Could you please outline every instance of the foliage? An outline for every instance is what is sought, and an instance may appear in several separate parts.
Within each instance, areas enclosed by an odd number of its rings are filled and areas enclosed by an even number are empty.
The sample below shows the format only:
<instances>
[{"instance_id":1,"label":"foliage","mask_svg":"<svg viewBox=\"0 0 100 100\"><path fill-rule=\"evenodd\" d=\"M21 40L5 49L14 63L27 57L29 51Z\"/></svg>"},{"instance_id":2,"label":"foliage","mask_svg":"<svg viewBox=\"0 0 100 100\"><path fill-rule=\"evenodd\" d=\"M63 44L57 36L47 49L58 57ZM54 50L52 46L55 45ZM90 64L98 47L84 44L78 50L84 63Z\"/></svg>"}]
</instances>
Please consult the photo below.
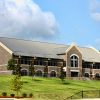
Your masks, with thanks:
<instances>
[{"instance_id":1,"label":"foliage","mask_svg":"<svg viewBox=\"0 0 100 100\"><path fill-rule=\"evenodd\" d=\"M33 65L29 66L29 68L30 76L34 76L35 72L34 69L34 65Z\"/></svg>"},{"instance_id":2,"label":"foliage","mask_svg":"<svg viewBox=\"0 0 100 100\"><path fill-rule=\"evenodd\" d=\"M30 92L29 97L33 97L33 94L31 93Z\"/></svg>"},{"instance_id":3,"label":"foliage","mask_svg":"<svg viewBox=\"0 0 100 100\"><path fill-rule=\"evenodd\" d=\"M16 67L14 59L10 59L8 62L7 69L10 70L15 70L15 66Z\"/></svg>"},{"instance_id":4,"label":"foliage","mask_svg":"<svg viewBox=\"0 0 100 100\"><path fill-rule=\"evenodd\" d=\"M63 69L63 67L61 67L60 78L62 82L64 81L65 77Z\"/></svg>"},{"instance_id":5,"label":"foliage","mask_svg":"<svg viewBox=\"0 0 100 100\"><path fill-rule=\"evenodd\" d=\"M12 94L9 95L12 97L14 97L16 95L12 93Z\"/></svg>"},{"instance_id":6,"label":"foliage","mask_svg":"<svg viewBox=\"0 0 100 100\"><path fill-rule=\"evenodd\" d=\"M15 68L15 75L18 75L20 78L21 74L21 68L19 64L17 64Z\"/></svg>"},{"instance_id":7,"label":"foliage","mask_svg":"<svg viewBox=\"0 0 100 100\"><path fill-rule=\"evenodd\" d=\"M20 69L21 70L20 64L16 64L14 60L15 59L10 59L8 62L7 69L9 70L13 70L13 74L15 75L19 75L20 77L21 73Z\"/></svg>"},{"instance_id":8,"label":"foliage","mask_svg":"<svg viewBox=\"0 0 100 100\"><path fill-rule=\"evenodd\" d=\"M7 96L7 94L8 93L4 92L3 91L2 96Z\"/></svg>"},{"instance_id":9,"label":"foliage","mask_svg":"<svg viewBox=\"0 0 100 100\"><path fill-rule=\"evenodd\" d=\"M27 94L25 93L23 93L22 96L23 97L25 98L26 96L27 98Z\"/></svg>"},{"instance_id":10,"label":"foliage","mask_svg":"<svg viewBox=\"0 0 100 100\"><path fill-rule=\"evenodd\" d=\"M11 90L15 91L18 97L18 94L21 90L22 89L22 85L23 85L21 81L21 76L20 78L17 74L16 76L14 76L11 83L12 83L11 86Z\"/></svg>"}]
</instances>

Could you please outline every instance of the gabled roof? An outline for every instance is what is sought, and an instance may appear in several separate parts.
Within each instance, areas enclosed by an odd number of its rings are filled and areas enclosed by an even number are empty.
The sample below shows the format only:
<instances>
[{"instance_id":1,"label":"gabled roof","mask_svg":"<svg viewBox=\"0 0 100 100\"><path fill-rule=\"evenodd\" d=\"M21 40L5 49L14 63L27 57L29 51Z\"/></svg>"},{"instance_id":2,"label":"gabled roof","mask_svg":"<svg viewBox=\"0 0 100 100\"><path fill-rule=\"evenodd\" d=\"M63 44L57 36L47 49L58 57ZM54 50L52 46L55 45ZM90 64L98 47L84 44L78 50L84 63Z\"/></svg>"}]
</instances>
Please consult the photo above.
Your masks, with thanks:
<instances>
[{"instance_id":1,"label":"gabled roof","mask_svg":"<svg viewBox=\"0 0 100 100\"><path fill-rule=\"evenodd\" d=\"M1 42L7 47L11 50L12 50L13 53L18 55L31 56L42 57L53 58L57 58L59 57L55 54L59 53L59 51L64 52L64 49L61 48L63 48L67 49L68 47L67 45L63 45L51 43L36 41L23 40L19 39L11 38L0 37L0 42Z\"/></svg>"},{"instance_id":2,"label":"gabled roof","mask_svg":"<svg viewBox=\"0 0 100 100\"><path fill-rule=\"evenodd\" d=\"M66 51L70 46L71 45L67 45L59 44L51 43L36 41L23 40L19 39L12 38L0 37L0 42L6 46L8 48L15 54L17 55L30 56L42 57L51 58L58 58L59 60L59 56L56 54L61 54L66 53ZM83 60L85 61L94 62L100 62L100 53L96 50L92 48L82 47L80 47L76 46L78 47L80 52L81 52Z\"/></svg>"},{"instance_id":3,"label":"gabled roof","mask_svg":"<svg viewBox=\"0 0 100 100\"><path fill-rule=\"evenodd\" d=\"M89 48L83 47L79 47L80 51L81 51L83 60L91 62L100 62L100 55L99 51L98 51L91 47Z\"/></svg>"}]
</instances>

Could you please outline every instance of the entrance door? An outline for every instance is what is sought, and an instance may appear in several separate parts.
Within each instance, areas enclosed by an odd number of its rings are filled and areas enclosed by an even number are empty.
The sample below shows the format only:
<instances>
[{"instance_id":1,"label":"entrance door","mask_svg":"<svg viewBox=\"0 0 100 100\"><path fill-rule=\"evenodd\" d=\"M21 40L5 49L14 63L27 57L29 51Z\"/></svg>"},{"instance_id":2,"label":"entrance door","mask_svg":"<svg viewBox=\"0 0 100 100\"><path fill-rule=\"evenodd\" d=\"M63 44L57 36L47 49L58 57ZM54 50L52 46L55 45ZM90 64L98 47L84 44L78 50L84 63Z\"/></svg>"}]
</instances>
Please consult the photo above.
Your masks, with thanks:
<instances>
[{"instance_id":1,"label":"entrance door","mask_svg":"<svg viewBox=\"0 0 100 100\"><path fill-rule=\"evenodd\" d=\"M71 72L71 77L78 77L78 72Z\"/></svg>"}]
</instances>

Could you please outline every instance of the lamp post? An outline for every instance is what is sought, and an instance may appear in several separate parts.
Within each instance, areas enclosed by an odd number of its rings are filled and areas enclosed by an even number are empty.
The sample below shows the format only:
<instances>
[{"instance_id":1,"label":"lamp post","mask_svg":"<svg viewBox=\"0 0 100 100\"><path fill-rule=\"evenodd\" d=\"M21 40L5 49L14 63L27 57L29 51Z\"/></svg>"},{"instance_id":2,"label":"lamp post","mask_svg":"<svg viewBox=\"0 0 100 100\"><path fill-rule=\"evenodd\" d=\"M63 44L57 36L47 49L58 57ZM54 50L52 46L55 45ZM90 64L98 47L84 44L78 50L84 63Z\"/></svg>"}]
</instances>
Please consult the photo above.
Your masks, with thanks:
<instances>
[{"instance_id":1,"label":"lamp post","mask_svg":"<svg viewBox=\"0 0 100 100\"><path fill-rule=\"evenodd\" d=\"M90 79L94 78L93 77L93 69L95 62L93 60L90 68Z\"/></svg>"},{"instance_id":2,"label":"lamp post","mask_svg":"<svg viewBox=\"0 0 100 100\"><path fill-rule=\"evenodd\" d=\"M48 58L47 61L45 61L44 73L44 77L48 77L48 61L50 61L50 58Z\"/></svg>"},{"instance_id":3,"label":"lamp post","mask_svg":"<svg viewBox=\"0 0 100 100\"><path fill-rule=\"evenodd\" d=\"M37 57L33 57L33 59L31 61L30 71L32 76L32 80L33 78L35 73L34 68L34 61L36 58Z\"/></svg>"}]
</instances>

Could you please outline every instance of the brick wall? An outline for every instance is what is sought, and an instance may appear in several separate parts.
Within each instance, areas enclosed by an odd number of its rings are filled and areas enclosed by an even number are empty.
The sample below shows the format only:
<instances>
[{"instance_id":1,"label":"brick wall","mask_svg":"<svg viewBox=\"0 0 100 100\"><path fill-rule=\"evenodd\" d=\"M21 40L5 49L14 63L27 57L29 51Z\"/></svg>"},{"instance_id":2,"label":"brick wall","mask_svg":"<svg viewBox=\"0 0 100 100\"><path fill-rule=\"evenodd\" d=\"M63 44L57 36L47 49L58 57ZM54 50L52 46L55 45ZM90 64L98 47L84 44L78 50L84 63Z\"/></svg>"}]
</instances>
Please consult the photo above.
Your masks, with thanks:
<instances>
[{"instance_id":1,"label":"brick wall","mask_svg":"<svg viewBox=\"0 0 100 100\"><path fill-rule=\"evenodd\" d=\"M12 57L12 55L1 46L0 47L0 71L5 70L7 70L5 66L8 64L9 59L13 58Z\"/></svg>"}]
</instances>

